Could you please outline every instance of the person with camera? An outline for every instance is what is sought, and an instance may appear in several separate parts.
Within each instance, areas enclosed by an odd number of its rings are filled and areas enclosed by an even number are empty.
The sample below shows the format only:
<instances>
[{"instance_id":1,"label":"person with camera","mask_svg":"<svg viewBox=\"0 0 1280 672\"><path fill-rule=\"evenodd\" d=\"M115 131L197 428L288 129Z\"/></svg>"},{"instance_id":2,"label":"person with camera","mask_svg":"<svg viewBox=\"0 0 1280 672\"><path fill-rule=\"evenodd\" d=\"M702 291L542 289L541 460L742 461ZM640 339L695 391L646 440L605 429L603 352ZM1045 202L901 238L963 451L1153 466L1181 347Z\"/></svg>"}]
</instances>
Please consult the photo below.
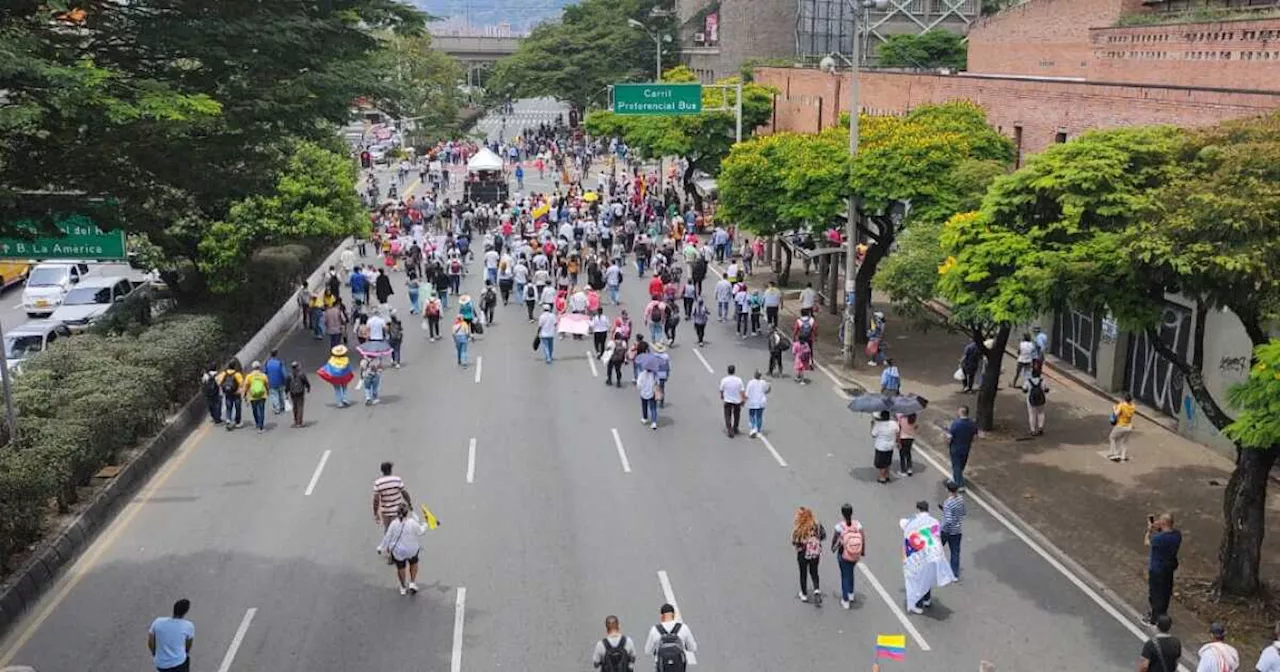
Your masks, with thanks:
<instances>
[{"instance_id":1,"label":"person with camera","mask_svg":"<svg viewBox=\"0 0 1280 672\"><path fill-rule=\"evenodd\" d=\"M1144 537L1144 545L1149 549L1148 582L1150 611L1144 621L1148 624L1155 624L1157 619L1168 612L1170 600L1173 592L1174 574L1178 566L1178 554L1182 538L1181 532L1174 528L1174 520L1171 513L1164 513L1158 516L1149 515L1147 531Z\"/></svg>"}]
</instances>

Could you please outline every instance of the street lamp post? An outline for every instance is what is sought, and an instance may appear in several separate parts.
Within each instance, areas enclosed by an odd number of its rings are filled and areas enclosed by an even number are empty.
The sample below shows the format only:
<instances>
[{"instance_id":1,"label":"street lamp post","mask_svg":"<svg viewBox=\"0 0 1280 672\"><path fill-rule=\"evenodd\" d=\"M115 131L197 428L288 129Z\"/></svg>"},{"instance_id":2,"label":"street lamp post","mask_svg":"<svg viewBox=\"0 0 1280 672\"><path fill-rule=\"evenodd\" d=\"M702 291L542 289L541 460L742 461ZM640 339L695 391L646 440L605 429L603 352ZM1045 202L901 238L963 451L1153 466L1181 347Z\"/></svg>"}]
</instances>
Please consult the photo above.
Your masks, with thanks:
<instances>
[{"instance_id":1,"label":"street lamp post","mask_svg":"<svg viewBox=\"0 0 1280 672\"><path fill-rule=\"evenodd\" d=\"M845 293L846 303L843 348L843 359L846 366L853 367L855 358L855 321L853 295L855 288L855 278L857 271L857 264L855 251L858 226L858 199L851 189L847 205L846 236L846 274ZM849 144L850 180L852 180L853 162L857 155L859 143L859 111L860 45L858 25L858 11L854 11L853 23L851 71L852 79L850 87L850 121ZM864 9L884 9L888 4L888 0L861 0L858 4Z\"/></svg>"},{"instance_id":2,"label":"street lamp post","mask_svg":"<svg viewBox=\"0 0 1280 672\"><path fill-rule=\"evenodd\" d=\"M662 41L672 42L671 35L660 35L638 20L629 17L627 25L643 30L654 41L656 50L655 71L655 83L661 81L662 75ZM666 202L666 182L665 157L659 156L660 192L664 207Z\"/></svg>"}]
</instances>

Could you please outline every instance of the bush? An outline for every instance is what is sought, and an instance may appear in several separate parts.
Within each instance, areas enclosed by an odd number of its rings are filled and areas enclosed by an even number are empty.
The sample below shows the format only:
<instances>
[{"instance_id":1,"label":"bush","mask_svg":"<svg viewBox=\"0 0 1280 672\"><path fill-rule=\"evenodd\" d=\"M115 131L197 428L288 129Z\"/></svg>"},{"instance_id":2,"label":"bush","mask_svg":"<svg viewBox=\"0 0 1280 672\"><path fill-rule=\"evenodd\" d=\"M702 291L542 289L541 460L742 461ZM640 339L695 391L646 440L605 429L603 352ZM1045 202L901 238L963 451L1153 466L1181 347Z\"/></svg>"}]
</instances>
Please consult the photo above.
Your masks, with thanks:
<instances>
[{"instance_id":1,"label":"bush","mask_svg":"<svg viewBox=\"0 0 1280 672\"><path fill-rule=\"evenodd\" d=\"M167 414L197 392L200 377L209 361L217 361L226 344L223 326L215 317L176 314L161 319L136 335L105 335L97 333L56 341L49 349L24 363L23 374L14 378L13 397L19 419L19 438L0 453L0 559L6 558L38 537L51 501L63 512L76 502L76 487L87 485L100 468L117 460L121 452L159 430Z\"/></svg>"}]
</instances>

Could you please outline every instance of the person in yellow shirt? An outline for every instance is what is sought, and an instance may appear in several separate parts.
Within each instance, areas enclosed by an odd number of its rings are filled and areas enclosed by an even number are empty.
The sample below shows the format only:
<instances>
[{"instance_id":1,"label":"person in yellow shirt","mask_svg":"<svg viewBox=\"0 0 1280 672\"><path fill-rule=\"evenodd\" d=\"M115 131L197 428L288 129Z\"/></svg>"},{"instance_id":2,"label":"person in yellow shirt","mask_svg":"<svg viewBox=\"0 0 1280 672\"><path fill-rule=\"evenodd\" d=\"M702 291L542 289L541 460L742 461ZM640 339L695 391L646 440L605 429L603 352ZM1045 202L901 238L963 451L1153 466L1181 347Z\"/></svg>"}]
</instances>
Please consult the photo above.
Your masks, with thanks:
<instances>
[{"instance_id":1,"label":"person in yellow shirt","mask_svg":"<svg viewBox=\"0 0 1280 672\"><path fill-rule=\"evenodd\" d=\"M1132 424L1136 409L1130 394L1126 393L1120 402L1115 405L1111 414L1111 421L1113 428L1109 436L1110 449L1107 457L1114 462L1128 461L1127 453L1128 443L1133 430Z\"/></svg>"},{"instance_id":2,"label":"person in yellow shirt","mask_svg":"<svg viewBox=\"0 0 1280 672\"><path fill-rule=\"evenodd\" d=\"M251 366L251 372L243 377L242 388L242 394L247 397L250 403L255 426L260 434L265 430L266 406L269 394L269 378L262 370L261 362L255 360Z\"/></svg>"},{"instance_id":3,"label":"person in yellow shirt","mask_svg":"<svg viewBox=\"0 0 1280 672\"><path fill-rule=\"evenodd\" d=\"M315 340L321 340L324 338L323 313L325 309L324 295L320 292L309 293L308 305L308 309L310 313L310 326Z\"/></svg>"},{"instance_id":4,"label":"person in yellow shirt","mask_svg":"<svg viewBox=\"0 0 1280 672\"><path fill-rule=\"evenodd\" d=\"M242 425L242 414L241 393L244 383L244 375L240 372L241 366L237 359L232 359L223 371L217 375L216 380L223 397L225 427L229 431Z\"/></svg>"}]
</instances>

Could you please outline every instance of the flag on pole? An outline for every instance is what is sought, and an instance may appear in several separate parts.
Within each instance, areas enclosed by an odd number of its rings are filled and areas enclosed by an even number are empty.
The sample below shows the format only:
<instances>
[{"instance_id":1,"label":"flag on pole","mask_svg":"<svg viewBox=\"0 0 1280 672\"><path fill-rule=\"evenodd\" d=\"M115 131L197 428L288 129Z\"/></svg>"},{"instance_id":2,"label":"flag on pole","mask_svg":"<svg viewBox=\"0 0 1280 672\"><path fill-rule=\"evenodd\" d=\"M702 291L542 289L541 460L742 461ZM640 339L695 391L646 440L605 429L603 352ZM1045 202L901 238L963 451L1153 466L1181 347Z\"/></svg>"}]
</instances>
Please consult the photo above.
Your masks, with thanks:
<instances>
[{"instance_id":1,"label":"flag on pole","mask_svg":"<svg viewBox=\"0 0 1280 672\"><path fill-rule=\"evenodd\" d=\"M424 504L420 506L423 516L423 522L427 525L428 529L434 530L440 525L440 521Z\"/></svg>"},{"instance_id":2,"label":"flag on pole","mask_svg":"<svg viewBox=\"0 0 1280 672\"><path fill-rule=\"evenodd\" d=\"M884 658L897 661L903 661L905 658L905 635L885 635L881 634L877 635L876 646L876 655L877 659Z\"/></svg>"}]
</instances>

